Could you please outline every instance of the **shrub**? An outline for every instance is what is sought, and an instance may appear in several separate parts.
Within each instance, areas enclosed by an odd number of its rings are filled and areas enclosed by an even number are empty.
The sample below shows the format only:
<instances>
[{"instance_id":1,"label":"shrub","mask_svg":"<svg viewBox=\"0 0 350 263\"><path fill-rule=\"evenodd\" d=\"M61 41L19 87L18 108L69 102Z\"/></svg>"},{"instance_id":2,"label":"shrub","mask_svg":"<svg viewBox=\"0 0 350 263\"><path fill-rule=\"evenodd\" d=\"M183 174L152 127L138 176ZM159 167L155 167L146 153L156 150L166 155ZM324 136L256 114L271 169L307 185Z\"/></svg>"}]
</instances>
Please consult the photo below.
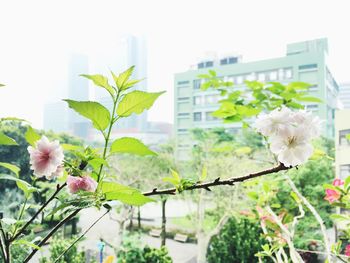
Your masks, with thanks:
<instances>
[{"instance_id":1,"label":"shrub","mask_svg":"<svg viewBox=\"0 0 350 263\"><path fill-rule=\"evenodd\" d=\"M224 263L228 262L235 263L245 263L257 262L258 258L254 256L257 252L261 251L261 246L266 242L261 235L262 233L258 222L247 219L242 219L239 221L235 218L230 218L226 224L224 225L219 234L212 237L209 244L207 252L207 259L208 263Z\"/></svg>"}]
</instances>

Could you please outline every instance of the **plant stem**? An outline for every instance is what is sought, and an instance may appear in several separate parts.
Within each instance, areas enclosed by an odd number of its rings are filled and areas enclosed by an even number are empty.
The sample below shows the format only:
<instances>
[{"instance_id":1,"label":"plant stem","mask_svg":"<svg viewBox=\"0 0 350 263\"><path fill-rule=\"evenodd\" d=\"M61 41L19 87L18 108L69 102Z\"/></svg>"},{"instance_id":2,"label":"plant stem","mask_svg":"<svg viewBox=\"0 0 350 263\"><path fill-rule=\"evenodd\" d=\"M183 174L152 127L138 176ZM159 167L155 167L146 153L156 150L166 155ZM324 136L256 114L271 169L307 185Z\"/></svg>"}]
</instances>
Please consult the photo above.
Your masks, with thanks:
<instances>
[{"instance_id":1,"label":"plant stem","mask_svg":"<svg viewBox=\"0 0 350 263\"><path fill-rule=\"evenodd\" d=\"M79 210L76 210L72 213L67 216L62 220L46 235L40 242L37 246L40 248L45 244L47 240L55 234L60 228L63 225L71 219L81 211L81 209L77 209ZM34 248L31 253L27 256L23 262L24 263L26 263L37 253L38 249L39 248Z\"/></svg>"},{"instance_id":2,"label":"plant stem","mask_svg":"<svg viewBox=\"0 0 350 263\"><path fill-rule=\"evenodd\" d=\"M14 233L14 236L10 239L10 243L11 242L18 238L25 230L35 219L46 207L57 195L66 185L66 183L65 183L61 185L57 184L56 189L56 190L53 194L40 208L24 226L16 233Z\"/></svg>"},{"instance_id":3,"label":"plant stem","mask_svg":"<svg viewBox=\"0 0 350 263\"><path fill-rule=\"evenodd\" d=\"M113 106L110 123L108 129L106 137L105 135L104 135L105 141L103 155L102 157L105 161L108 146L109 140L113 125L115 121L114 119L116 108L117 103L119 99L120 92L118 90L117 92L116 98L117 99L113 100ZM102 170L104 165L102 164L101 163L97 179L97 182L101 182L100 181ZM105 134L103 132L101 133Z\"/></svg>"},{"instance_id":4,"label":"plant stem","mask_svg":"<svg viewBox=\"0 0 350 263\"><path fill-rule=\"evenodd\" d=\"M27 203L28 199L26 197L25 200L21 210L19 216L15 225L15 228L13 232L14 234L15 235L18 228L18 223L21 219L23 215L25 207Z\"/></svg>"},{"instance_id":5,"label":"plant stem","mask_svg":"<svg viewBox=\"0 0 350 263\"><path fill-rule=\"evenodd\" d=\"M110 210L108 210L96 220L94 222L91 226L87 229L76 239L74 241L71 245L60 254L58 258L55 259L54 263L58 262L58 260L68 252L80 239L84 237L89 230L96 224L108 213L109 213Z\"/></svg>"},{"instance_id":6,"label":"plant stem","mask_svg":"<svg viewBox=\"0 0 350 263\"><path fill-rule=\"evenodd\" d=\"M281 163L277 166L269 169L239 177L234 177L224 180L220 180L222 179L218 178L213 181L202 183L196 183L184 189L185 190L203 189L210 190L210 187L212 187L220 185L233 185L236 183L241 182L258 177L269 174L275 173L280 171L287 170L291 169L293 167L286 167ZM148 192L144 192L143 195L148 196L157 195L168 194L172 195L176 194L177 189L175 188L171 188L167 189L159 190L156 188L152 189L154 190Z\"/></svg>"},{"instance_id":7,"label":"plant stem","mask_svg":"<svg viewBox=\"0 0 350 263\"><path fill-rule=\"evenodd\" d=\"M7 242L5 233L2 226L1 221L0 220L0 242L1 250L3 257L4 261L8 260L7 259L6 248L7 245L6 242Z\"/></svg>"}]
</instances>

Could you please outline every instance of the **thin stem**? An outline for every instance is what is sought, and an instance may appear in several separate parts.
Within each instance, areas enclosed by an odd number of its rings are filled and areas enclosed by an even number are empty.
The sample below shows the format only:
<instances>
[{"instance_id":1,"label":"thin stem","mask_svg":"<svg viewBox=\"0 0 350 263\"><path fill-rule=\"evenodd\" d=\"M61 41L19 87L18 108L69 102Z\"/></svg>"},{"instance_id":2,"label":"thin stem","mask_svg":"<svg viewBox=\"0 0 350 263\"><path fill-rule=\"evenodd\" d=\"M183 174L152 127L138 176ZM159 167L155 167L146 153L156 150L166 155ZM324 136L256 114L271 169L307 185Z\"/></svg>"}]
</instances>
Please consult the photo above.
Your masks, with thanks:
<instances>
[{"instance_id":1,"label":"thin stem","mask_svg":"<svg viewBox=\"0 0 350 263\"><path fill-rule=\"evenodd\" d=\"M19 223L18 225L18 223L21 219L23 215L25 207L27 203L28 199L26 197L25 200L21 210L19 216L17 220L17 223L16 223L14 231L13 230L14 235L15 235L18 228Z\"/></svg>"},{"instance_id":2,"label":"thin stem","mask_svg":"<svg viewBox=\"0 0 350 263\"><path fill-rule=\"evenodd\" d=\"M66 183L65 183L61 185L57 184L56 189L56 190L53 194L40 208L24 226L16 233L14 235L10 240L10 242L14 241L17 238L22 234L25 230L35 219L46 207L57 195L66 185Z\"/></svg>"},{"instance_id":3,"label":"thin stem","mask_svg":"<svg viewBox=\"0 0 350 263\"><path fill-rule=\"evenodd\" d=\"M42 247L50 237L54 235L60 228L63 225L75 216L82 210L80 209L76 210L70 214L62 220L46 235L40 242L37 246L38 246L38 248L34 248L31 253L27 256L23 262L24 263L25 263L29 262L32 257L37 253L38 249Z\"/></svg>"},{"instance_id":4,"label":"thin stem","mask_svg":"<svg viewBox=\"0 0 350 263\"><path fill-rule=\"evenodd\" d=\"M269 169L239 177L234 177L224 180L220 180L222 179L218 178L213 181L202 183L197 183L184 189L185 190L203 189L210 190L210 187L212 187L220 185L233 185L236 183L241 182L258 177L265 175L274 173L285 170L291 169L293 167L286 167L281 163L277 166ZM148 192L144 192L143 195L147 196L158 195L167 194L171 195L175 195L177 190L176 188L171 188L160 190L156 188L152 189L154 190Z\"/></svg>"},{"instance_id":5,"label":"thin stem","mask_svg":"<svg viewBox=\"0 0 350 263\"><path fill-rule=\"evenodd\" d=\"M110 123L108 129L107 135L104 134L104 132L102 132L104 136L105 140L103 154L102 158L105 159L106 157L107 150L110 136L112 129L113 125L116 120L114 120L114 119L116 108L117 103L119 99L120 92L118 90L117 93L116 98L117 99L113 100L113 106ZM97 182L101 182L100 181L102 170L104 165L102 164L101 163L97 179Z\"/></svg>"},{"instance_id":6,"label":"thin stem","mask_svg":"<svg viewBox=\"0 0 350 263\"><path fill-rule=\"evenodd\" d=\"M1 223L1 219L0 221L0 240L1 250L3 257L3 258L6 263L7 258L6 249L7 243L6 236Z\"/></svg>"},{"instance_id":7,"label":"thin stem","mask_svg":"<svg viewBox=\"0 0 350 263\"><path fill-rule=\"evenodd\" d=\"M108 210L96 220L94 222L91 226L87 229L76 239L74 241L68 248L64 250L54 262L54 263L58 262L58 260L68 252L80 239L84 237L89 230L96 224L108 213L109 213L110 210Z\"/></svg>"}]
</instances>

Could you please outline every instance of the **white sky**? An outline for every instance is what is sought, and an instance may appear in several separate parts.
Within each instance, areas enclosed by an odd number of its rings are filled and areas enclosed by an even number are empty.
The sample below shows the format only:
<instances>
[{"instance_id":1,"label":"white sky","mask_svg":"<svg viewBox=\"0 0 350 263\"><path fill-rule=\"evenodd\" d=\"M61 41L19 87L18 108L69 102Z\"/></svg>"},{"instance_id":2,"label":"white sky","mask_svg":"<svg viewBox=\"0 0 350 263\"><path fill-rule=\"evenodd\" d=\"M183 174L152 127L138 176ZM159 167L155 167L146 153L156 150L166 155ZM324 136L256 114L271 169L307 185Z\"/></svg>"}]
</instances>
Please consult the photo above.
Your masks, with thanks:
<instances>
[{"instance_id":1,"label":"white sky","mask_svg":"<svg viewBox=\"0 0 350 263\"><path fill-rule=\"evenodd\" d=\"M151 120L173 121L173 74L188 69L204 51L212 50L221 53L235 51L243 55L243 60L247 61L284 56L287 43L323 37L329 37L329 54L334 64L331 69L338 82L350 81L350 70L349 66L350 56L350 0L230 0L201 1L191 0L139 0L112 1L64 0L56 1L46 0L40 1L34 0L12 1L0 0L0 82L7 85L0 89L0 116L13 116L25 118L38 128L42 127L43 107L46 101L59 98L60 90L67 85L67 57L73 52L91 54L112 44L117 34L133 34L145 36L148 42L148 85L150 91L167 90L167 94L162 96L148 115Z\"/></svg>"}]
</instances>

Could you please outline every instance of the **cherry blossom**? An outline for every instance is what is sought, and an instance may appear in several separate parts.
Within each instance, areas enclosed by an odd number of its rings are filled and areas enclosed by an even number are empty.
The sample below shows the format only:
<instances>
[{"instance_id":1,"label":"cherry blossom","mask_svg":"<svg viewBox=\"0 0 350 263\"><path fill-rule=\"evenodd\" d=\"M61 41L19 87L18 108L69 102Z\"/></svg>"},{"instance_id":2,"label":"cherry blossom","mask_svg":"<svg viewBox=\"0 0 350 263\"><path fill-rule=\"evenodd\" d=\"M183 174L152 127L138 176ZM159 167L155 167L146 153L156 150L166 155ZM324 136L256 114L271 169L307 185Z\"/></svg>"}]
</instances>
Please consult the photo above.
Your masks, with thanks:
<instances>
[{"instance_id":1,"label":"cherry blossom","mask_svg":"<svg viewBox=\"0 0 350 263\"><path fill-rule=\"evenodd\" d=\"M30 159L31 169L35 172L33 172L35 176L40 177L46 176L47 179L51 179L58 176L62 175L63 171L63 161L64 157L63 150L57 140L52 142L49 141L46 136L42 136L40 140L36 142L35 147L29 146L28 151L30 155Z\"/></svg>"},{"instance_id":2,"label":"cherry blossom","mask_svg":"<svg viewBox=\"0 0 350 263\"><path fill-rule=\"evenodd\" d=\"M89 176L83 176L81 177L77 176L73 176L69 175L67 179L67 183L69 191L72 194L74 194L79 191L84 191L93 192L96 190L97 186L97 182L94 180Z\"/></svg>"},{"instance_id":3,"label":"cherry blossom","mask_svg":"<svg viewBox=\"0 0 350 263\"><path fill-rule=\"evenodd\" d=\"M344 185L344 181L338 178L336 178L335 180L334 178L333 185L336 186L340 186Z\"/></svg>"},{"instance_id":4,"label":"cherry blossom","mask_svg":"<svg viewBox=\"0 0 350 263\"><path fill-rule=\"evenodd\" d=\"M330 202L328 203L332 203L340 199L341 195L341 193L335 190L331 189L327 189L325 190L326 192L326 197L324 199L328 201Z\"/></svg>"},{"instance_id":5,"label":"cherry blossom","mask_svg":"<svg viewBox=\"0 0 350 263\"><path fill-rule=\"evenodd\" d=\"M345 255L350 257L350 244L348 244L345 248Z\"/></svg>"}]
</instances>

